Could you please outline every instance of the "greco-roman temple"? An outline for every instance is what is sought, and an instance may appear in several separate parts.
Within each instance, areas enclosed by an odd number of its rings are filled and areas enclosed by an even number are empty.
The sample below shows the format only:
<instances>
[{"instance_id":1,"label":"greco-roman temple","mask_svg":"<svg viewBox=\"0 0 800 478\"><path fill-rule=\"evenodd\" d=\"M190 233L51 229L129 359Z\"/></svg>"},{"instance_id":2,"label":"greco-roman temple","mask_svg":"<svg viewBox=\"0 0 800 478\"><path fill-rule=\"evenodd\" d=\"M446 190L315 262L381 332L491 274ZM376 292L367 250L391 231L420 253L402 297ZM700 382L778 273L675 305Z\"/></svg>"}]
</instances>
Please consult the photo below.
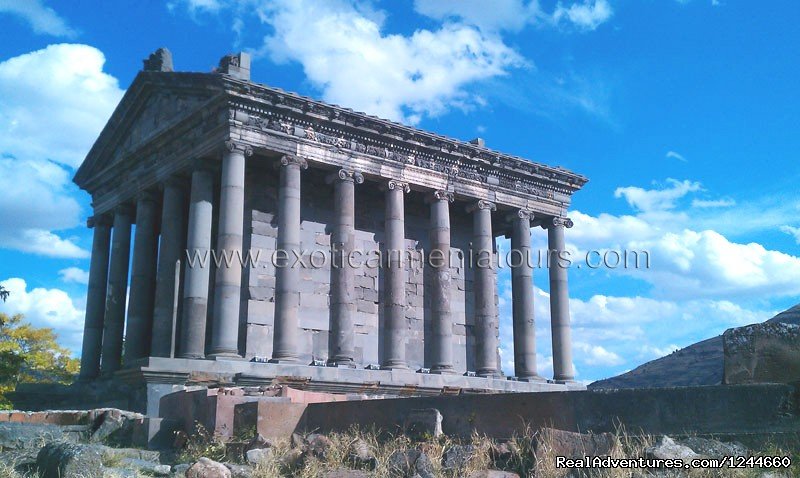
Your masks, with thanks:
<instances>
[{"instance_id":1,"label":"greco-roman temple","mask_svg":"<svg viewBox=\"0 0 800 478\"><path fill-rule=\"evenodd\" d=\"M572 194L588 182L584 176L487 149L482 140L459 141L252 82L248 54L226 55L212 73L175 72L169 51L160 49L148 58L73 179L92 196L93 241L81 365L82 382L128 383L150 411L160 395L194 384L262 385L282 381L303 389L391 396L581 389L573 380L566 267L548 267L554 377L541 378L536 371L533 265L524 260L512 267L514 377L503 376L500 365L496 237L507 236L518 256L531 255L531 227L546 228L550 256L564 250L564 231L573 224L565 215ZM477 267L470 251L493 251L490 266Z\"/></svg>"}]
</instances>

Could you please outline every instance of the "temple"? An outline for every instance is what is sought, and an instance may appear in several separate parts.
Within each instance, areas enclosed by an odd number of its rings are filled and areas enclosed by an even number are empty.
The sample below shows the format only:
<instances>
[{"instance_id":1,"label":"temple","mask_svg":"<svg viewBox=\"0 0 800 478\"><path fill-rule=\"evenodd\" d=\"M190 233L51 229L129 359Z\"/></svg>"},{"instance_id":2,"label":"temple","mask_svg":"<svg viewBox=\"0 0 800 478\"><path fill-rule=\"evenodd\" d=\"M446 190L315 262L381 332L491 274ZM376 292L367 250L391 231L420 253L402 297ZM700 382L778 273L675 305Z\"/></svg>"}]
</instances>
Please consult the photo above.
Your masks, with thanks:
<instances>
[{"instance_id":1,"label":"temple","mask_svg":"<svg viewBox=\"0 0 800 478\"><path fill-rule=\"evenodd\" d=\"M482 140L459 141L252 82L248 54L227 55L212 73L175 72L169 51L161 49L148 58L76 174L74 182L91 195L93 239L80 376L85 381L117 380L145 384L147 401L212 376L221 383L256 385L285 380L300 388L394 396L501 391L557 390L575 387L572 364L567 268L549 266L554 377L539 377L536 366L533 268L528 260L512 268L514 377L503 376L500 365L496 237L507 236L520 257L531 254L531 227L545 227L551 255L564 251L564 230L573 224L565 215L572 195L588 181L582 175L487 149ZM476 266L472 251L491 251L490 266Z\"/></svg>"}]
</instances>

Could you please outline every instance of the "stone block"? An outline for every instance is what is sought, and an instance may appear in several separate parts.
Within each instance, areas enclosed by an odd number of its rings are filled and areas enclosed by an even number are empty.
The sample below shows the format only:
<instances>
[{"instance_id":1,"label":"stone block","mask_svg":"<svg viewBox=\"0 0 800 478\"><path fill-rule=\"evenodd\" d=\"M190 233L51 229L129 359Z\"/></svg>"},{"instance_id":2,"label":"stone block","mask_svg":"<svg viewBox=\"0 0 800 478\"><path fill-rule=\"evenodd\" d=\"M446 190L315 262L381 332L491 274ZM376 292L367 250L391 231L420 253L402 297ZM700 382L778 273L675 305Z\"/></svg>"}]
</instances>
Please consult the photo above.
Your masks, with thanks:
<instances>
[{"instance_id":1,"label":"stone block","mask_svg":"<svg viewBox=\"0 0 800 478\"><path fill-rule=\"evenodd\" d=\"M366 301L377 302L379 301L379 294L377 290L364 288L359 288L361 298Z\"/></svg>"},{"instance_id":2,"label":"stone block","mask_svg":"<svg viewBox=\"0 0 800 478\"><path fill-rule=\"evenodd\" d=\"M304 329L323 330L325 331L329 330L330 318L330 309L326 307L303 307L300 312L299 317L299 326Z\"/></svg>"},{"instance_id":3,"label":"stone block","mask_svg":"<svg viewBox=\"0 0 800 478\"><path fill-rule=\"evenodd\" d=\"M270 301L274 300L274 287L254 287L250 286L249 289L249 298L254 301Z\"/></svg>"},{"instance_id":4,"label":"stone block","mask_svg":"<svg viewBox=\"0 0 800 478\"><path fill-rule=\"evenodd\" d=\"M403 421L404 432L413 437L423 437L427 436L436 438L442 435L442 425L443 417L439 410L432 408L414 409L408 412Z\"/></svg>"},{"instance_id":5,"label":"stone block","mask_svg":"<svg viewBox=\"0 0 800 478\"><path fill-rule=\"evenodd\" d=\"M378 314L379 307L377 303L369 301L363 300L359 300L356 302L357 312L364 312L370 314Z\"/></svg>"},{"instance_id":6,"label":"stone block","mask_svg":"<svg viewBox=\"0 0 800 478\"><path fill-rule=\"evenodd\" d=\"M273 329L271 321L268 326L254 323L247 324L246 339L246 357L270 357L272 353L273 337Z\"/></svg>"},{"instance_id":7,"label":"stone block","mask_svg":"<svg viewBox=\"0 0 800 478\"><path fill-rule=\"evenodd\" d=\"M727 330L723 335L724 361L724 372L723 383L728 384L757 383L788 383L800 381L800 325L777 322L766 322Z\"/></svg>"},{"instance_id":8,"label":"stone block","mask_svg":"<svg viewBox=\"0 0 800 478\"><path fill-rule=\"evenodd\" d=\"M377 280L375 277L359 276L355 276L355 287L361 287L369 289L373 289L377 290Z\"/></svg>"},{"instance_id":9,"label":"stone block","mask_svg":"<svg viewBox=\"0 0 800 478\"><path fill-rule=\"evenodd\" d=\"M301 309L314 308L318 308L327 309L329 306L329 296L325 294L311 293L306 293L300 292L300 301Z\"/></svg>"}]
</instances>

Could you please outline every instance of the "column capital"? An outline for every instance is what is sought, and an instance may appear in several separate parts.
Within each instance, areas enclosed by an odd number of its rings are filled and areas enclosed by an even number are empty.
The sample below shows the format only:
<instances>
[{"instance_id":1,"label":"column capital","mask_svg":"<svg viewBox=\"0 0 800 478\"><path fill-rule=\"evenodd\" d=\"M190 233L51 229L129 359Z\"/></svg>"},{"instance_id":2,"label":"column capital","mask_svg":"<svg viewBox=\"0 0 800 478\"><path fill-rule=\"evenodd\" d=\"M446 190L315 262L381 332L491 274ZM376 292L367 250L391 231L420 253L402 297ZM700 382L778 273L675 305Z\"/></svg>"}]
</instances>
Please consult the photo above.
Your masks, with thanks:
<instances>
[{"instance_id":1,"label":"column capital","mask_svg":"<svg viewBox=\"0 0 800 478\"><path fill-rule=\"evenodd\" d=\"M360 172L349 170L342 168L335 173L331 174L326 177L326 182L330 184L337 180L351 182L358 184L362 184L364 181L364 177Z\"/></svg>"},{"instance_id":2,"label":"column capital","mask_svg":"<svg viewBox=\"0 0 800 478\"><path fill-rule=\"evenodd\" d=\"M505 220L510 221L514 221L520 219L525 219L532 220L537 216L533 211L525 209L517 209L516 211L508 213L505 217Z\"/></svg>"},{"instance_id":3,"label":"column capital","mask_svg":"<svg viewBox=\"0 0 800 478\"><path fill-rule=\"evenodd\" d=\"M96 226L111 226L113 222L113 218L108 214L97 214L88 218L87 219L87 228L93 228Z\"/></svg>"},{"instance_id":4,"label":"column capital","mask_svg":"<svg viewBox=\"0 0 800 478\"><path fill-rule=\"evenodd\" d=\"M548 229L552 227L563 227L570 228L574 225L573 221L569 218L565 217L554 216L543 220L541 225L544 229Z\"/></svg>"},{"instance_id":5,"label":"column capital","mask_svg":"<svg viewBox=\"0 0 800 478\"><path fill-rule=\"evenodd\" d=\"M454 197L453 193L445 190L434 190L427 198L427 202L444 201L451 203L454 201Z\"/></svg>"},{"instance_id":6,"label":"column capital","mask_svg":"<svg viewBox=\"0 0 800 478\"><path fill-rule=\"evenodd\" d=\"M477 210L485 210L496 211L496 204L490 201L481 199L469 205L465 210L469 213L473 212Z\"/></svg>"},{"instance_id":7,"label":"column capital","mask_svg":"<svg viewBox=\"0 0 800 478\"><path fill-rule=\"evenodd\" d=\"M115 215L127 216L132 218L134 215L135 209L132 205L125 203L116 206L113 211Z\"/></svg>"},{"instance_id":8,"label":"column capital","mask_svg":"<svg viewBox=\"0 0 800 478\"><path fill-rule=\"evenodd\" d=\"M405 193L410 193L410 186L408 182L404 182L392 179L387 182L385 187L389 190L399 189Z\"/></svg>"},{"instance_id":9,"label":"column capital","mask_svg":"<svg viewBox=\"0 0 800 478\"><path fill-rule=\"evenodd\" d=\"M297 166L303 169L308 169L308 163L306 159L302 157L294 155L283 155L280 160L280 166Z\"/></svg>"},{"instance_id":10,"label":"column capital","mask_svg":"<svg viewBox=\"0 0 800 478\"><path fill-rule=\"evenodd\" d=\"M185 177L173 175L161 181L158 186L160 191L164 191L167 187L177 188L184 192L189 191L189 183Z\"/></svg>"},{"instance_id":11,"label":"column capital","mask_svg":"<svg viewBox=\"0 0 800 478\"><path fill-rule=\"evenodd\" d=\"M232 152L237 152L241 153L247 157L252 156L253 152L252 147L248 144L236 141L231 140L227 140L224 144L227 151Z\"/></svg>"}]
</instances>

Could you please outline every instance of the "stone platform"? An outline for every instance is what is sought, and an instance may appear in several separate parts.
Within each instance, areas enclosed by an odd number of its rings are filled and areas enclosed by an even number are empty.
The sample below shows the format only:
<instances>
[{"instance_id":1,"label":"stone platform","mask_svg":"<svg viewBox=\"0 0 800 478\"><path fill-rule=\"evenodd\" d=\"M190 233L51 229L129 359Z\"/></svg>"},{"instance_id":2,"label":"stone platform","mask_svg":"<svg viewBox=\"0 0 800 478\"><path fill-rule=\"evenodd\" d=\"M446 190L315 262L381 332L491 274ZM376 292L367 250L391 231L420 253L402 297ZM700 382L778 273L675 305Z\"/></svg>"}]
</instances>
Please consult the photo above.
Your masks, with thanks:
<instances>
[{"instance_id":1,"label":"stone platform","mask_svg":"<svg viewBox=\"0 0 800 478\"><path fill-rule=\"evenodd\" d=\"M362 395L366 398L390 398L497 393L581 390L586 387L578 383L555 383L551 381L530 382L513 380L505 377L490 378L450 374L419 373L409 370L376 370L339 367L279 364L220 358L209 360L149 357L138 361L119 371L109 378L76 383L71 386L39 386L32 384L20 386L12 397L17 408L28 410L105 407L109 406L139 412L154 417L158 417L161 398L170 393L193 388L225 386L257 386L283 384L299 390Z\"/></svg>"}]
</instances>

